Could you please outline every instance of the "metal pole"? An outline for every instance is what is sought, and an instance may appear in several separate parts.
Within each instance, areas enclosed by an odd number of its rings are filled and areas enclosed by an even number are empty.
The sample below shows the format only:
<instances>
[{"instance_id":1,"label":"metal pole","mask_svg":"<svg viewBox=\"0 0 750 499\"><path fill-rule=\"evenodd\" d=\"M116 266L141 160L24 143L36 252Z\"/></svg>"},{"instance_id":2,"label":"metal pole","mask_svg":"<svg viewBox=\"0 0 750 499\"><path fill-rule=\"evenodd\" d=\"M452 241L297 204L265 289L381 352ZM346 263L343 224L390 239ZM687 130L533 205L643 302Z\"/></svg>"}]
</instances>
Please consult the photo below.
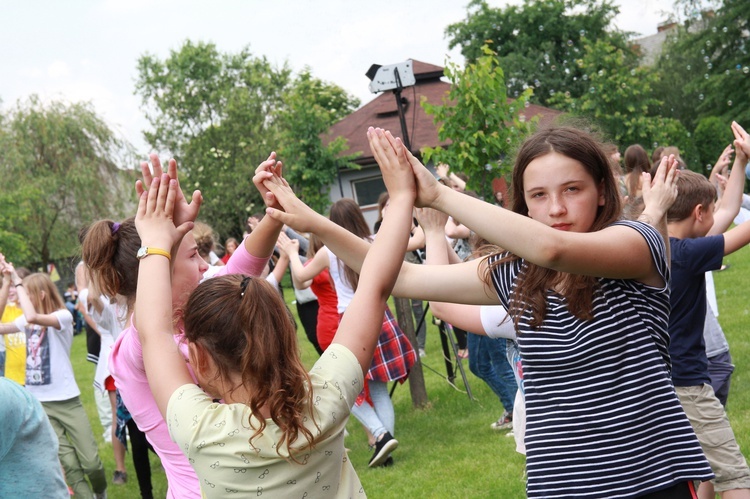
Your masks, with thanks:
<instances>
[{"instance_id":1,"label":"metal pole","mask_svg":"<svg viewBox=\"0 0 750 499\"><path fill-rule=\"evenodd\" d=\"M397 84L397 88L394 90L400 122L402 133L402 140L406 148L411 152L411 147L406 124L405 117L401 95L401 91L403 87L401 81L400 75L398 69L395 67L394 72Z\"/></svg>"}]
</instances>

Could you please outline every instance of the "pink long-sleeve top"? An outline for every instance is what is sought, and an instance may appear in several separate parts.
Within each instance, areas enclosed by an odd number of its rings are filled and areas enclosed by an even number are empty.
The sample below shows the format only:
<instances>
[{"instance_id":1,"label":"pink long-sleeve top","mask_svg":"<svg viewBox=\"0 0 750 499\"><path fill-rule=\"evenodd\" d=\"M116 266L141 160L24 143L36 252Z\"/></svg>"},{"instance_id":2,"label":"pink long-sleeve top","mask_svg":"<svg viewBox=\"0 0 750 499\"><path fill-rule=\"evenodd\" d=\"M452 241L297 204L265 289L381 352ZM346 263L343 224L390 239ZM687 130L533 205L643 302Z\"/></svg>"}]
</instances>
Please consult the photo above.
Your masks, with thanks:
<instances>
[{"instance_id":1,"label":"pink long-sleeve top","mask_svg":"<svg viewBox=\"0 0 750 499\"><path fill-rule=\"evenodd\" d=\"M153 396L147 380L143 359L142 348L137 330L132 323L132 317L129 326L121 332L111 351L109 362L110 371L113 376L124 403L138 426L144 433L156 452L160 456L168 481L167 498L172 499L194 498L201 499L201 492L198 477L180 448L171 440L167 425L161 415ZM243 242L225 265L215 275L221 275L239 273L255 276L260 276L269 258L259 258L248 253ZM182 333L173 337L188 362L188 351Z\"/></svg>"}]
</instances>

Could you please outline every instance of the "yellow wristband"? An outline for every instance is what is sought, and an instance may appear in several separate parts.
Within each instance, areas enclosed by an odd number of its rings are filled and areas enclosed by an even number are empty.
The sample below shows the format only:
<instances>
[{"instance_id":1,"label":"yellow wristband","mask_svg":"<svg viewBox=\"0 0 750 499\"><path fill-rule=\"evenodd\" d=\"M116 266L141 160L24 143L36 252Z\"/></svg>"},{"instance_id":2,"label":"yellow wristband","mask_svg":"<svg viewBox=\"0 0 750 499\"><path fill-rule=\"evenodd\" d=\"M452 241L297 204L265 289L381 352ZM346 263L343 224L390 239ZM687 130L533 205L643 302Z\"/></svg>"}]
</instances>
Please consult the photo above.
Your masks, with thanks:
<instances>
[{"instance_id":1,"label":"yellow wristband","mask_svg":"<svg viewBox=\"0 0 750 499\"><path fill-rule=\"evenodd\" d=\"M151 247L141 247L138 251L136 256L139 260L144 258L150 255L160 255L165 257L171 261L171 254L167 251L162 249Z\"/></svg>"}]
</instances>

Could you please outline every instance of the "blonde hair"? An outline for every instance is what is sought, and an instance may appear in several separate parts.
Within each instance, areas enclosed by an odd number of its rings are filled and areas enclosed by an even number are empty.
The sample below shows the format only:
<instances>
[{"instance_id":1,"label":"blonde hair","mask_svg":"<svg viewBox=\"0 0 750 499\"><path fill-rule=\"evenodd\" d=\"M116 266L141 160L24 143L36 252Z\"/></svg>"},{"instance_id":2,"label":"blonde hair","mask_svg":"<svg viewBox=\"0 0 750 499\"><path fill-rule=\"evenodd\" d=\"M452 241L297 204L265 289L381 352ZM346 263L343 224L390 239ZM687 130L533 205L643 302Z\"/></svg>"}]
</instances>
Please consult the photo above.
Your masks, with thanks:
<instances>
[{"instance_id":1,"label":"blonde hair","mask_svg":"<svg viewBox=\"0 0 750 499\"><path fill-rule=\"evenodd\" d=\"M54 312L65 308L65 304L56 287L48 275L43 273L34 273L24 278L23 282L24 286L34 307L38 313L45 314L50 314Z\"/></svg>"}]
</instances>

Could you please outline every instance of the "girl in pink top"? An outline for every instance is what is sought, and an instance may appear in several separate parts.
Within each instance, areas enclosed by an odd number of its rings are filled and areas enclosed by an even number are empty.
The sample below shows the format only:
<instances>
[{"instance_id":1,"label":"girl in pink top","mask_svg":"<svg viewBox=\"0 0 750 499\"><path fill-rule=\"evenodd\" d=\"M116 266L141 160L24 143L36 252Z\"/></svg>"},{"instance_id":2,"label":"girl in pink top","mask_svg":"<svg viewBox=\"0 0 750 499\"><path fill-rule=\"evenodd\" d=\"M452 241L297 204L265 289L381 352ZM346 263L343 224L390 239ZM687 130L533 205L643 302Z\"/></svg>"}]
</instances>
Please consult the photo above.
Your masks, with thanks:
<instances>
[{"instance_id":1,"label":"girl in pink top","mask_svg":"<svg viewBox=\"0 0 750 499\"><path fill-rule=\"evenodd\" d=\"M197 476L181 449L171 440L167 426L155 402L146 377L140 340L131 318L127 328L123 330L112 349L110 360L110 369L125 404L138 426L146 435L162 462L168 481L168 498L201 498L201 492ZM137 256L141 243L132 217L120 223L104 220L92 224L83 242L83 258L100 290L108 296L120 295L127 301L128 315L132 315L135 302L139 263ZM282 225L268 217L237 249L218 275L238 273L259 276L273 251L274 244ZM177 251L172 251L172 303L174 311L179 311L185 304L190 294L200 283L208 266L198 253L195 240L189 232L183 239ZM178 197L174 211L175 224L195 220L202 200L200 192L195 191L189 204L178 187ZM175 321L174 340L180 347L187 361L187 350L182 340L183 334L179 321ZM137 190L143 192L143 185L151 185L152 175L147 162L141 164L145 181L137 183ZM163 173L158 157L154 154L150 158L154 169L153 176L158 178ZM258 169L281 169L273 154ZM169 160L168 175L177 180L176 162Z\"/></svg>"}]
</instances>

